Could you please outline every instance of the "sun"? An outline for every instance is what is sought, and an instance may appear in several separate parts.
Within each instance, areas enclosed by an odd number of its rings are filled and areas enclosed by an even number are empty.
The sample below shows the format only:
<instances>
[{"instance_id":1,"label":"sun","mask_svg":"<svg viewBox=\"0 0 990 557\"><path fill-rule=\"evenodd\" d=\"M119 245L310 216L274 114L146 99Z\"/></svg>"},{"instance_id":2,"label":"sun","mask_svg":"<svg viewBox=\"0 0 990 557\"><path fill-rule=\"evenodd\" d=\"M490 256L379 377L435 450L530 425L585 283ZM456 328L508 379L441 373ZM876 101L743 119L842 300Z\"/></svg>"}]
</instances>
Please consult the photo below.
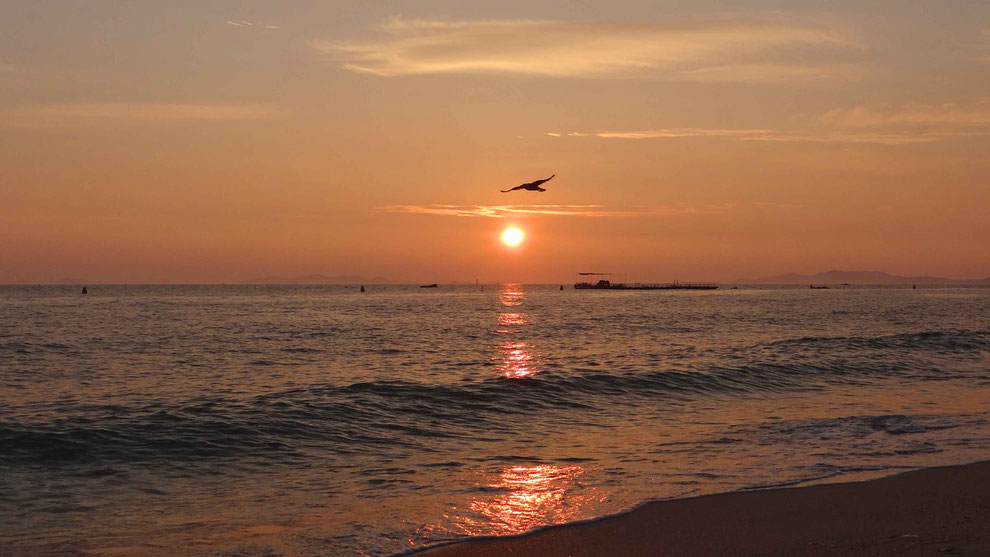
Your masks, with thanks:
<instances>
[{"instance_id":1,"label":"sun","mask_svg":"<svg viewBox=\"0 0 990 557\"><path fill-rule=\"evenodd\" d=\"M501 235L501 241L508 246L517 246L524 240L524 234L522 230L516 227L509 227L504 230Z\"/></svg>"}]
</instances>

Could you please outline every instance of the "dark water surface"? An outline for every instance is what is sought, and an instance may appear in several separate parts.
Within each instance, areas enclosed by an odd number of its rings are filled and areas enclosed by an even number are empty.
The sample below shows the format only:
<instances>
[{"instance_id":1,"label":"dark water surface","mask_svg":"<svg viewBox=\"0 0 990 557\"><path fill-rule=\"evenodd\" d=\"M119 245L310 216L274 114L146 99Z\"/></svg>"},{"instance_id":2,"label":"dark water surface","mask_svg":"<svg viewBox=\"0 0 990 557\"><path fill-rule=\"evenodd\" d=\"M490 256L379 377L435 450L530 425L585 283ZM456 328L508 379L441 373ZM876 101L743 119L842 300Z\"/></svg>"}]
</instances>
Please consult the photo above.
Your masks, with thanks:
<instances>
[{"instance_id":1,"label":"dark water surface","mask_svg":"<svg viewBox=\"0 0 990 557\"><path fill-rule=\"evenodd\" d=\"M86 297L69 287L0 287L0 556L92 552L101 554L384 555L467 535L504 534L622 511L643 500L811 481L856 479L916 467L990 459L990 289L792 289L644 292L561 291L555 286L504 285L485 288L373 286L365 293L338 286L94 286Z\"/></svg>"}]
</instances>

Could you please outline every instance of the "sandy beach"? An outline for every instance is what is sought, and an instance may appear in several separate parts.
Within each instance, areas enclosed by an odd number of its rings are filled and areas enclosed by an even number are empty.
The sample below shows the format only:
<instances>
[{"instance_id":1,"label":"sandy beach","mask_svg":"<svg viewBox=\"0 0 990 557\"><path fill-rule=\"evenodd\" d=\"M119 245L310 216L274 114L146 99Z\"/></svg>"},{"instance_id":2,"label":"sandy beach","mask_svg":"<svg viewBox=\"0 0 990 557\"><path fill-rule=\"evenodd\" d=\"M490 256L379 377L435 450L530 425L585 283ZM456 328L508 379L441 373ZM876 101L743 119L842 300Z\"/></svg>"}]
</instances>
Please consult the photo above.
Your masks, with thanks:
<instances>
[{"instance_id":1,"label":"sandy beach","mask_svg":"<svg viewBox=\"0 0 990 557\"><path fill-rule=\"evenodd\" d=\"M627 513L594 521L553 527L514 537L476 539L416 552L416 557L427 557L511 555L515 557L582 556L622 555L627 556L685 555L698 556L749 555L819 555L823 556L896 555L990 555L990 460L966 465L922 469L868 481L737 492L647 503Z\"/></svg>"}]
</instances>

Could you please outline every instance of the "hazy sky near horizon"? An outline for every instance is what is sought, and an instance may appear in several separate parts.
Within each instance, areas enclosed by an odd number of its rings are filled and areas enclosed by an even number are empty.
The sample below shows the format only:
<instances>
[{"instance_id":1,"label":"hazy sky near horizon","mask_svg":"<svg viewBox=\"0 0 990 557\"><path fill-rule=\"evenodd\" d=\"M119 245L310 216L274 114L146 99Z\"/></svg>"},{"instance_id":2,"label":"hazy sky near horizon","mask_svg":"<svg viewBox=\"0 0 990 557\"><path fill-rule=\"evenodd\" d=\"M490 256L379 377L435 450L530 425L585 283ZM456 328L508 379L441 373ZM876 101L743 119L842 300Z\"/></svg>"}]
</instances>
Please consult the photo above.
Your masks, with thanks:
<instances>
[{"instance_id":1,"label":"hazy sky near horizon","mask_svg":"<svg viewBox=\"0 0 990 557\"><path fill-rule=\"evenodd\" d=\"M786 272L818 272L833 268L961 277L990 277L990 3L984 1L548 2L423 2L9 2L0 7L0 283L75 280L91 282L233 282L261 276L376 275L409 282L482 281L568 282L581 270L623 272L632 280L730 280ZM497 191L556 173L546 193ZM527 239L518 249L502 246L498 234L510 224L525 230Z\"/></svg>"}]
</instances>

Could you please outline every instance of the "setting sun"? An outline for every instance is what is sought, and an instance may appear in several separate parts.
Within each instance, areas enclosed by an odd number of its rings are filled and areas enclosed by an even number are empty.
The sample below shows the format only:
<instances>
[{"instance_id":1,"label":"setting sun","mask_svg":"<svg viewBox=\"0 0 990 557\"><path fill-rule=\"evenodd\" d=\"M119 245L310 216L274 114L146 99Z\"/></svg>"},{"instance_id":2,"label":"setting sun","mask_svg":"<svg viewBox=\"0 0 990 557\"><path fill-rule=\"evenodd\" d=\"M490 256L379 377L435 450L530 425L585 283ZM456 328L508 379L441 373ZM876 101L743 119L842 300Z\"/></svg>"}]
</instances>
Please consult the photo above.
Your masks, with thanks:
<instances>
[{"instance_id":1,"label":"setting sun","mask_svg":"<svg viewBox=\"0 0 990 557\"><path fill-rule=\"evenodd\" d=\"M522 230L516 227L509 227L502 232L501 239L503 243L509 246L517 246L524 240L524 234Z\"/></svg>"}]
</instances>

